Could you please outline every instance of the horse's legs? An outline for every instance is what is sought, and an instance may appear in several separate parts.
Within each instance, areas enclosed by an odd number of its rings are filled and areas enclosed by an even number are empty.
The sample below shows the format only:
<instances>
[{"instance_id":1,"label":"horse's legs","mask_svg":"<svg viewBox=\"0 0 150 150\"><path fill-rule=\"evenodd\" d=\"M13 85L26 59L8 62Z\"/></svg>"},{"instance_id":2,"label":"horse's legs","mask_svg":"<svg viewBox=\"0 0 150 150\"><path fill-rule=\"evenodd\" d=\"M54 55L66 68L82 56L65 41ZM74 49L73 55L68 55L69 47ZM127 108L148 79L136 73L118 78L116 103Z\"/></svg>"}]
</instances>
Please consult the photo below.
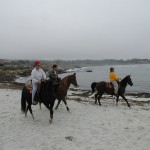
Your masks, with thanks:
<instances>
[{"instance_id":1,"label":"horse's legs","mask_svg":"<svg viewBox=\"0 0 150 150\"><path fill-rule=\"evenodd\" d=\"M67 111L69 112L69 108L67 104L66 99L64 97L63 101L66 106Z\"/></svg>"},{"instance_id":2,"label":"horse's legs","mask_svg":"<svg viewBox=\"0 0 150 150\"><path fill-rule=\"evenodd\" d=\"M28 108L31 114L33 119L34 119L34 117L32 111L31 105L28 105Z\"/></svg>"},{"instance_id":3,"label":"horse's legs","mask_svg":"<svg viewBox=\"0 0 150 150\"><path fill-rule=\"evenodd\" d=\"M50 112L50 117L51 117L51 113L50 107L48 103L44 103L44 104L46 107ZM49 120L50 123L52 123L52 118L51 118Z\"/></svg>"},{"instance_id":4,"label":"horse's legs","mask_svg":"<svg viewBox=\"0 0 150 150\"><path fill-rule=\"evenodd\" d=\"M102 96L104 93L105 92L102 92L97 95L99 95L98 98L99 105L101 106L101 104L100 100Z\"/></svg>"},{"instance_id":5,"label":"horse's legs","mask_svg":"<svg viewBox=\"0 0 150 150\"><path fill-rule=\"evenodd\" d=\"M58 100L58 102L55 108L56 109L58 109L59 103L60 105L61 100Z\"/></svg>"},{"instance_id":6,"label":"horse's legs","mask_svg":"<svg viewBox=\"0 0 150 150\"><path fill-rule=\"evenodd\" d=\"M27 113L29 108L28 109L28 104L25 112L25 117L27 117Z\"/></svg>"},{"instance_id":7,"label":"horse's legs","mask_svg":"<svg viewBox=\"0 0 150 150\"><path fill-rule=\"evenodd\" d=\"M97 103L97 99L98 93L96 93L94 97L95 97L95 105Z\"/></svg>"},{"instance_id":8,"label":"horse's legs","mask_svg":"<svg viewBox=\"0 0 150 150\"><path fill-rule=\"evenodd\" d=\"M119 97L119 93L116 98L116 106L118 106Z\"/></svg>"},{"instance_id":9,"label":"horse's legs","mask_svg":"<svg viewBox=\"0 0 150 150\"><path fill-rule=\"evenodd\" d=\"M129 108L130 106L130 105L124 95L120 95L126 102L128 106Z\"/></svg>"},{"instance_id":10,"label":"horse's legs","mask_svg":"<svg viewBox=\"0 0 150 150\"><path fill-rule=\"evenodd\" d=\"M49 122L52 123L53 117L53 109L54 103L53 101L50 105L50 117Z\"/></svg>"},{"instance_id":11,"label":"horse's legs","mask_svg":"<svg viewBox=\"0 0 150 150\"><path fill-rule=\"evenodd\" d=\"M55 100L53 101L52 99L52 101L49 106L49 103L45 102L47 103L44 103L44 104L46 107L50 112L50 117L49 122L52 123L53 115L53 108Z\"/></svg>"},{"instance_id":12,"label":"horse's legs","mask_svg":"<svg viewBox=\"0 0 150 150\"><path fill-rule=\"evenodd\" d=\"M39 106L41 110L41 102L39 102Z\"/></svg>"},{"instance_id":13,"label":"horse's legs","mask_svg":"<svg viewBox=\"0 0 150 150\"><path fill-rule=\"evenodd\" d=\"M100 99L102 95L99 95L98 98L99 106L101 106L101 104Z\"/></svg>"},{"instance_id":14,"label":"horse's legs","mask_svg":"<svg viewBox=\"0 0 150 150\"><path fill-rule=\"evenodd\" d=\"M28 103L28 105L25 112L25 117L27 117L27 114L28 110L29 110L31 114L33 119L34 119L34 117L32 111L31 104L29 105Z\"/></svg>"}]
</instances>

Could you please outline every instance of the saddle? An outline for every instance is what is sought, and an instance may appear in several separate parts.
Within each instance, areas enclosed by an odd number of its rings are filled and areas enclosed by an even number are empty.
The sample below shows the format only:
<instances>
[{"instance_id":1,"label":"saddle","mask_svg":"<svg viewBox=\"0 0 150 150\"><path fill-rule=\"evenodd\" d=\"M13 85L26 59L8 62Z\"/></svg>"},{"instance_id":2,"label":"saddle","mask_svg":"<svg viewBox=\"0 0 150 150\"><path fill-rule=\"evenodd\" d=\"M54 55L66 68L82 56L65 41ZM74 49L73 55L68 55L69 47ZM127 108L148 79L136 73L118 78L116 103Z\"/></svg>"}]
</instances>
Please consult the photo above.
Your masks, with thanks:
<instances>
[{"instance_id":1,"label":"saddle","mask_svg":"<svg viewBox=\"0 0 150 150\"><path fill-rule=\"evenodd\" d=\"M106 87L109 88L114 88L113 84L110 82L106 82Z\"/></svg>"},{"instance_id":2,"label":"saddle","mask_svg":"<svg viewBox=\"0 0 150 150\"><path fill-rule=\"evenodd\" d=\"M114 88L113 84L110 82L106 82L106 87L109 88ZM121 82L117 81L118 85L118 87L120 87L120 83Z\"/></svg>"}]
</instances>

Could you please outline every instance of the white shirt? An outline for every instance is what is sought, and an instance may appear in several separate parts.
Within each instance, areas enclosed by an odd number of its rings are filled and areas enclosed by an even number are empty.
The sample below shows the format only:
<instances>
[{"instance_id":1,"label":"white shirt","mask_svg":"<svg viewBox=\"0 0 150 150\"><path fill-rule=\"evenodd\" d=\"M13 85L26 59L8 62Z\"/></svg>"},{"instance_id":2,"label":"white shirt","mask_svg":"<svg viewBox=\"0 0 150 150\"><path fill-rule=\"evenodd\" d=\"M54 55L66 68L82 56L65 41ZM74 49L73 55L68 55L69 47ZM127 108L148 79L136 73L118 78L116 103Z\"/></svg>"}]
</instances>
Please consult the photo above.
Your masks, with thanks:
<instances>
[{"instance_id":1,"label":"white shirt","mask_svg":"<svg viewBox=\"0 0 150 150\"><path fill-rule=\"evenodd\" d=\"M38 70L35 68L34 68L31 73L32 82L34 83L38 83L38 81L42 79L46 79L46 75L44 71L40 68Z\"/></svg>"}]
</instances>

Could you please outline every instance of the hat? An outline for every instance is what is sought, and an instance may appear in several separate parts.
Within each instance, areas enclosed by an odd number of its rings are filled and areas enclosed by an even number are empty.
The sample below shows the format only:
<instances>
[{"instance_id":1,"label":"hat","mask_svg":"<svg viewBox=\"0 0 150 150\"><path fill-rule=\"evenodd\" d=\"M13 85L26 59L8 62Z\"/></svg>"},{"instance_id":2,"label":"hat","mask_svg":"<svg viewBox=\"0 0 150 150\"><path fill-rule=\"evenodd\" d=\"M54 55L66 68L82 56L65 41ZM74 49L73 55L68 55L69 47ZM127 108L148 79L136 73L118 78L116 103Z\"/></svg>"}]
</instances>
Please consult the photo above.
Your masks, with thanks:
<instances>
[{"instance_id":1,"label":"hat","mask_svg":"<svg viewBox=\"0 0 150 150\"><path fill-rule=\"evenodd\" d=\"M40 61L35 61L34 64L35 66L40 65Z\"/></svg>"}]
</instances>

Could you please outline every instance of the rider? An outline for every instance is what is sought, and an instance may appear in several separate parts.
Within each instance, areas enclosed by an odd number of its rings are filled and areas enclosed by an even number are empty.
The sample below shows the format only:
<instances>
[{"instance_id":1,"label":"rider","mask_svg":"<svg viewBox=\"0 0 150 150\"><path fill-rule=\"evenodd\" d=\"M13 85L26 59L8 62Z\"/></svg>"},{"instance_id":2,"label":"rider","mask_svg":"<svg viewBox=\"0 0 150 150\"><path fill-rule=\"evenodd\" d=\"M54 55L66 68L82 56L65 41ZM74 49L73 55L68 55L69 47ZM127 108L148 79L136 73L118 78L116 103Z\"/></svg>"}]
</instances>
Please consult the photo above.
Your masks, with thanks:
<instances>
[{"instance_id":1,"label":"rider","mask_svg":"<svg viewBox=\"0 0 150 150\"><path fill-rule=\"evenodd\" d=\"M110 79L110 82L113 84L114 88L114 92L115 96L117 96L118 90L118 83L116 82L118 82L120 78L115 74L113 66L112 68L111 66L109 75Z\"/></svg>"},{"instance_id":2,"label":"rider","mask_svg":"<svg viewBox=\"0 0 150 150\"><path fill-rule=\"evenodd\" d=\"M35 66L31 73L32 83L33 88L32 91L32 104L35 105L38 103L34 101L34 97L37 91L38 87L38 85L42 84L41 83L42 78L44 80L46 80L46 75L44 71L42 71L44 70L40 68L41 63L39 62L41 61L36 61L35 60L34 65Z\"/></svg>"},{"instance_id":3,"label":"rider","mask_svg":"<svg viewBox=\"0 0 150 150\"><path fill-rule=\"evenodd\" d=\"M60 78L59 78L57 73L58 67L55 63L52 67L52 71L49 72L49 79L52 83L53 96L56 97L57 88L59 84Z\"/></svg>"}]
</instances>

